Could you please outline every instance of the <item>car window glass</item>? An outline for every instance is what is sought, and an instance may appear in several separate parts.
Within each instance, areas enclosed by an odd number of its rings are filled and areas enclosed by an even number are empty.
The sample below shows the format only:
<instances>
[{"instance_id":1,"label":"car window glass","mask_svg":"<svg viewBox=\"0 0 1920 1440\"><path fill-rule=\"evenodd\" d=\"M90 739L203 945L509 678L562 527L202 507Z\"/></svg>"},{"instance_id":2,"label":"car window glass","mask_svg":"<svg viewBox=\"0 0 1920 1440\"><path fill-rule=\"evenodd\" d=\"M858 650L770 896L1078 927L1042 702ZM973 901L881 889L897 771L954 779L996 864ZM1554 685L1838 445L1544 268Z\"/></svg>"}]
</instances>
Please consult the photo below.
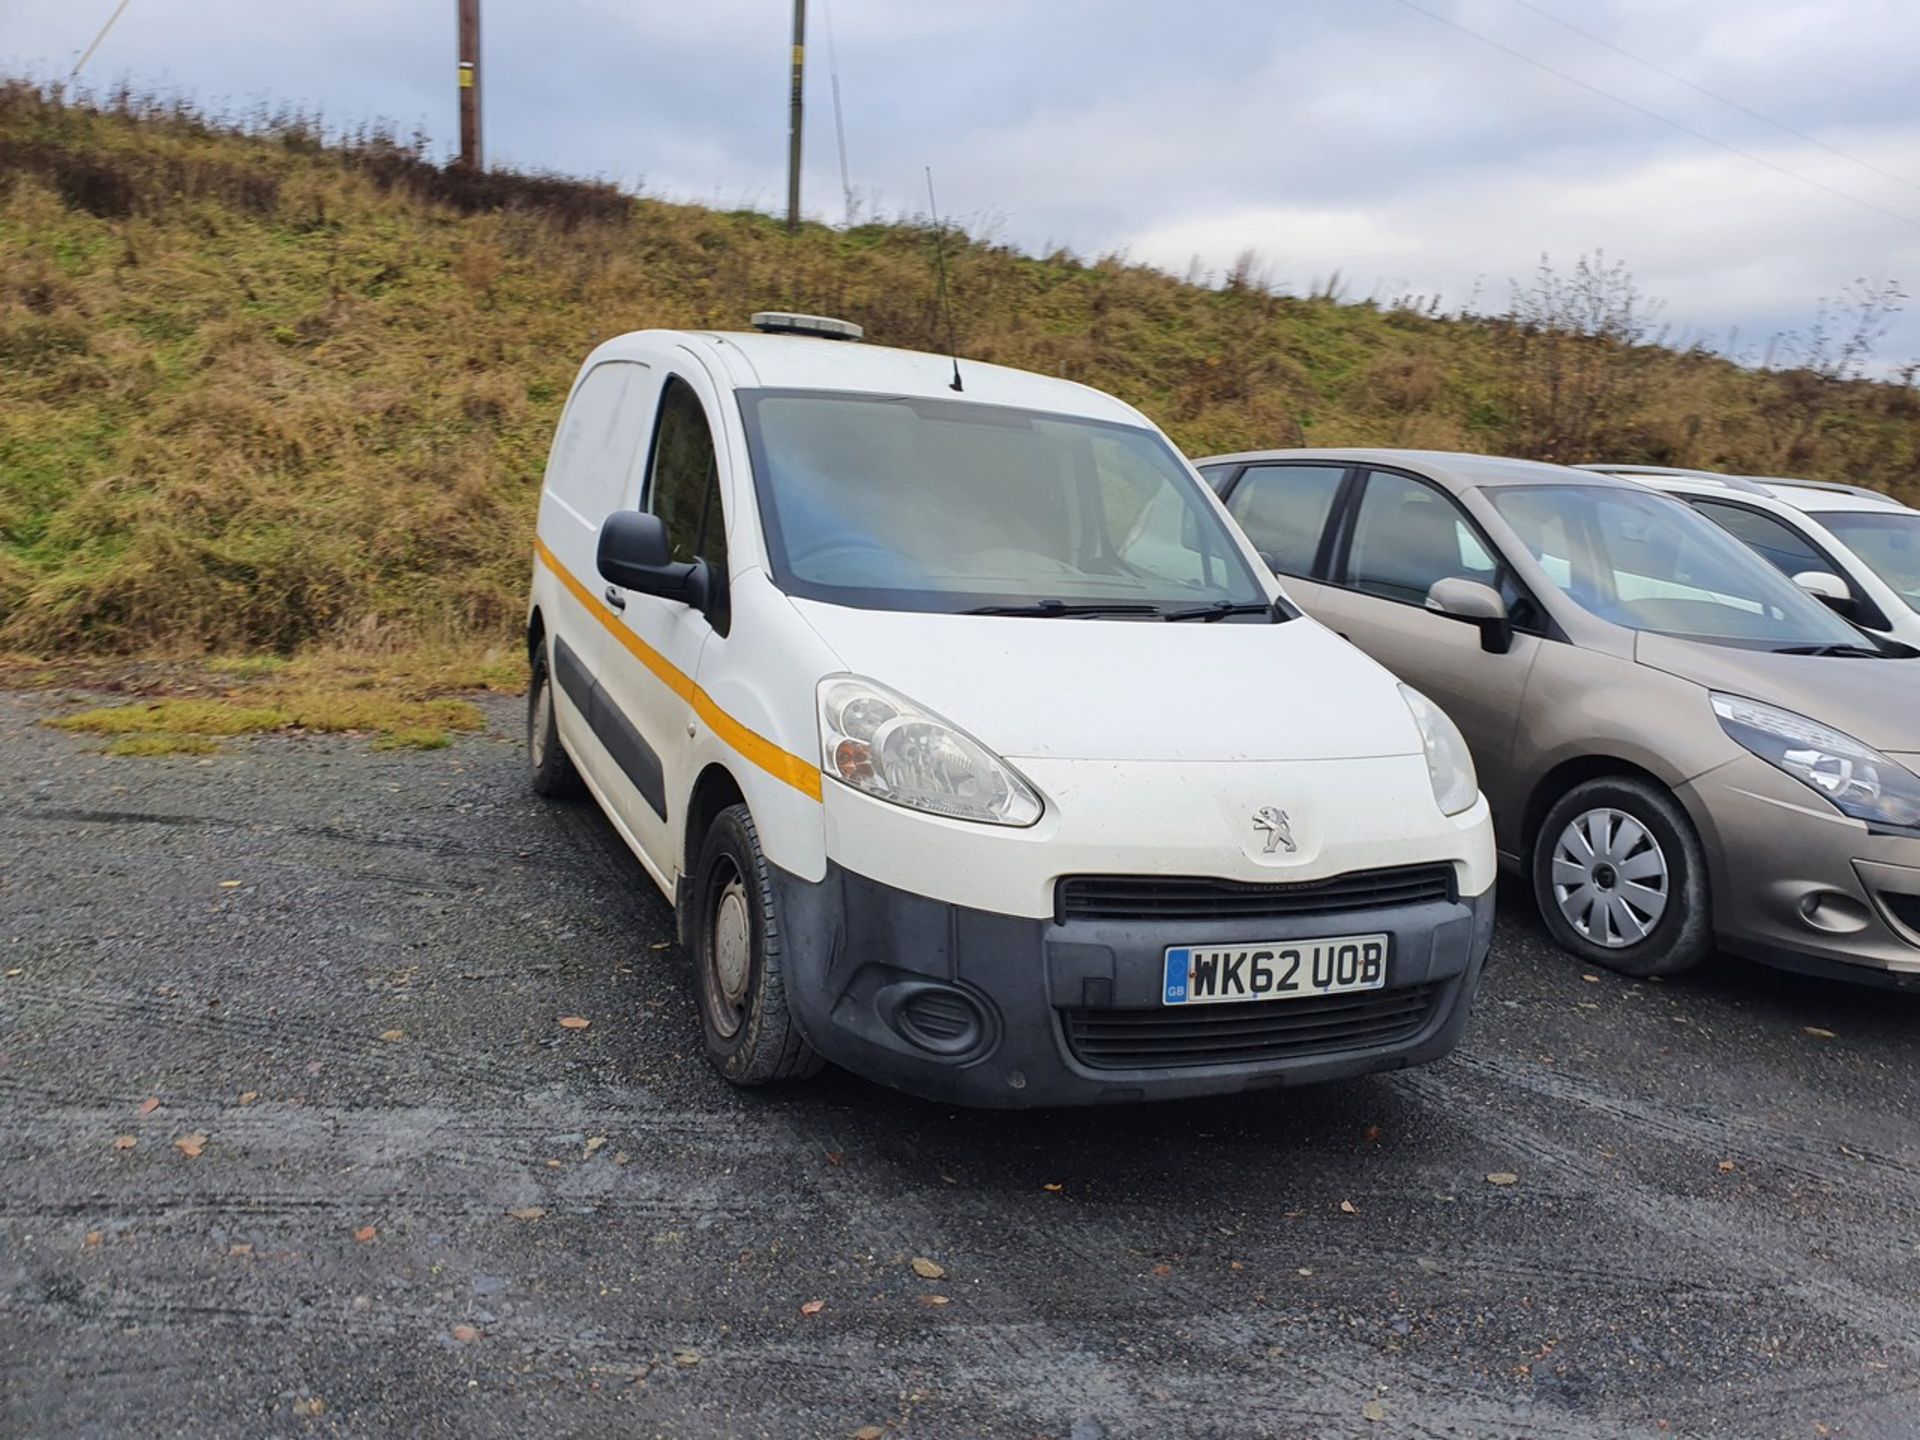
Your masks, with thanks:
<instances>
[{"instance_id":1,"label":"car window glass","mask_svg":"<svg viewBox=\"0 0 1920 1440\"><path fill-rule=\"evenodd\" d=\"M1674 499L1645 490L1581 485L1502 487L1489 493L1495 506L1550 579L1570 600L1598 617L1629 628L1759 648L1861 644L1861 634L1712 522Z\"/></svg>"},{"instance_id":2,"label":"car window glass","mask_svg":"<svg viewBox=\"0 0 1920 1440\"><path fill-rule=\"evenodd\" d=\"M559 498L589 524L595 525L624 503L627 482L644 435L647 419L642 400L647 367L632 363L612 362L595 366L580 383L568 405L549 465L549 486Z\"/></svg>"},{"instance_id":3,"label":"car window glass","mask_svg":"<svg viewBox=\"0 0 1920 1440\"><path fill-rule=\"evenodd\" d=\"M1271 465L1249 467L1230 496L1227 507L1258 550L1282 573L1305 577L1312 575L1314 562L1345 471L1343 466Z\"/></svg>"},{"instance_id":4,"label":"car window glass","mask_svg":"<svg viewBox=\"0 0 1920 1440\"><path fill-rule=\"evenodd\" d=\"M1911 607L1920 610L1920 514L1904 510L1848 512L1824 512L1819 516L1823 524Z\"/></svg>"},{"instance_id":5,"label":"car window glass","mask_svg":"<svg viewBox=\"0 0 1920 1440\"><path fill-rule=\"evenodd\" d=\"M1696 508L1769 561L1784 574L1792 576L1811 571L1832 571L1832 565L1805 537L1787 523L1743 506L1704 500L1693 501Z\"/></svg>"},{"instance_id":6,"label":"car window glass","mask_svg":"<svg viewBox=\"0 0 1920 1440\"><path fill-rule=\"evenodd\" d=\"M677 377L669 377L663 390L644 507L660 517L667 533L671 556L677 563L704 557L725 575L725 537L719 504L714 441L704 408L689 384Z\"/></svg>"},{"instance_id":7,"label":"car window glass","mask_svg":"<svg viewBox=\"0 0 1920 1440\"><path fill-rule=\"evenodd\" d=\"M1464 578L1499 587L1499 567L1456 505L1435 488L1396 474L1371 472L1355 517L1346 582L1358 590L1409 604L1424 604L1433 583L1446 578Z\"/></svg>"}]
</instances>

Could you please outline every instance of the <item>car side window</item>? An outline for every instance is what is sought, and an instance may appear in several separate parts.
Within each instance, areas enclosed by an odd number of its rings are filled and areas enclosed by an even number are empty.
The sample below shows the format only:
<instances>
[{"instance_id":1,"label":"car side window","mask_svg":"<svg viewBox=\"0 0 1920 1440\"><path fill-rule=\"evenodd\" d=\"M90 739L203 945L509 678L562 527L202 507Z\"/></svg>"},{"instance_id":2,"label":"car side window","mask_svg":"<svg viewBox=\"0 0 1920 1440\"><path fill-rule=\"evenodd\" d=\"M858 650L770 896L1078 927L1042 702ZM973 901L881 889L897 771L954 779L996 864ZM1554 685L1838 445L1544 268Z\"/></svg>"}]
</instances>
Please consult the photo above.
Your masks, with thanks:
<instances>
[{"instance_id":1,"label":"car side window","mask_svg":"<svg viewBox=\"0 0 1920 1440\"><path fill-rule=\"evenodd\" d=\"M1264 465L1247 468L1229 498L1226 507L1257 548L1282 574L1311 578L1322 538L1347 469L1343 466L1295 465Z\"/></svg>"},{"instance_id":2,"label":"car side window","mask_svg":"<svg viewBox=\"0 0 1920 1440\"><path fill-rule=\"evenodd\" d=\"M596 526L623 503L627 481L644 436L647 419L642 394L647 367L629 362L607 362L594 367L579 384L568 406L548 466L548 485L559 499L589 525Z\"/></svg>"},{"instance_id":3,"label":"car side window","mask_svg":"<svg viewBox=\"0 0 1920 1440\"><path fill-rule=\"evenodd\" d=\"M1392 472L1371 472L1355 516L1346 572L1346 583L1353 589L1408 604L1424 605L1431 585L1444 578L1465 578L1501 588L1502 568L1454 502L1435 488Z\"/></svg>"},{"instance_id":4,"label":"car side window","mask_svg":"<svg viewBox=\"0 0 1920 1440\"><path fill-rule=\"evenodd\" d=\"M640 507L658 516L665 528L672 560L680 563L704 558L722 582L728 574L725 529L712 428L704 408L691 386L677 376L669 376L663 386L647 479ZM710 613L716 630L727 632L725 602Z\"/></svg>"},{"instance_id":5,"label":"car side window","mask_svg":"<svg viewBox=\"0 0 1920 1440\"><path fill-rule=\"evenodd\" d=\"M1831 572L1833 565L1802 534L1783 521L1743 506L1718 503L1710 500L1694 500L1695 507L1758 553L1789 577L1809 571Z\"/></svg>"}]
</instances>

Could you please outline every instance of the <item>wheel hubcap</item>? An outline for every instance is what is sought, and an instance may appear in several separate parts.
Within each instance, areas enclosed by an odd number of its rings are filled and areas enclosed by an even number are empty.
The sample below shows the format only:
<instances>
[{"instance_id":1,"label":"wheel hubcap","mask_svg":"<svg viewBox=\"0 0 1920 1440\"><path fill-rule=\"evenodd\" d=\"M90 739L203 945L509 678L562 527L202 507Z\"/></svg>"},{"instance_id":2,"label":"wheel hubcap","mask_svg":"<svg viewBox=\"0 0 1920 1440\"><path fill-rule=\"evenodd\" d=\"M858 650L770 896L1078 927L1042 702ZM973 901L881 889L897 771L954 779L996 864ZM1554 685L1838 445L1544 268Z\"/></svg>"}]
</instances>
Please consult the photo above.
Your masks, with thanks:
<instances>
[{"instance_id":1,"label":"wheel hubcap","mask_svg":"<svg viewBox=\"0 0 1920 1440\"><path fill-rule=\"evenodd\" d=\"M536 769L544 764L547 734L551 721L551 686L543 679L539 684L534 695L529 725L529 749L532 762Z\"/></svg>"},{"instance_id":2,"label":"wheel hubcap","mask_svg":"<svg viewBox=\"0 0 1920 1440\"><path fill-rule=\"evenodd\" d=\"M710 922L706 975L713 1024L727 1038L737 1033L744 1017L751 964L750 913L745 886L735 873L718 890Z\"/></svg>"},{"instance_id":3,"label":"wheel hubcap","mask_svg":"<svg viewBox=\"0 0 1920 1440\"><path fill-rule=\"evenodd\" d=\"M1651 831L1633 816L1611 808L1599 808L1574 817L1558 838L1552 857L1552 890L1561 914L1576 932L1595 943L1615 950L1643 942L1659 922L1669 902L1671 878L1667 859Z\"/></svg>"}]
</instances>

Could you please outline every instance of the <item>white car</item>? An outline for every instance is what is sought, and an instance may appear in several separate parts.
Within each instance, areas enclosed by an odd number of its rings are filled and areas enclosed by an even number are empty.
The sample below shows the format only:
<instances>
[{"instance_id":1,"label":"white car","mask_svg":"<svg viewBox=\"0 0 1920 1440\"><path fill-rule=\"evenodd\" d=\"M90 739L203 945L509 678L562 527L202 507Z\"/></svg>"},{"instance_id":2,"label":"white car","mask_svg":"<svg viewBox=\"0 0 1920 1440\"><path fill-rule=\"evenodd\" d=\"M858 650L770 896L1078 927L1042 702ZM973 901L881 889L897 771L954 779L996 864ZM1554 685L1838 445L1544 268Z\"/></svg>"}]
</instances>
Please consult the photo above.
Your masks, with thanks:
<instances>
[{"instance_id":1,"label":"white car","mask_svg":"<svg viewBox=\"0 0 1920 1440\"><path fill-rule=\"evenodd\" d=\"M1686 500L1860 627L1920 648L1920 512L1865 487L1805 480L1736 476L1662 467L1593 464L1577 467L1632 479Z\"/></svg>"},{"instance_id":2,"label":"white car","mask_svg":"<svg viewBox=\"0 0 1920 1440\"><path fill-rule=\"evenodd\" d=\"M855 328L815 317L757 316L764 333L637 332L605 342L585 361L562 416L541 491L529 622L529 755L535 789L556 796L584 784L676 911L711 1063L740 1085L803 1076L825 1060L931 1098L1003 1106L1123 1101L1334 1079L1441 1057L1464 1026L1490 938L1495 861L1487 809L1458 732L1436 707L1291 605L1192 468L1138 411L1077 384L998 367L852 343Z\"/></svg>"}]
</instances>

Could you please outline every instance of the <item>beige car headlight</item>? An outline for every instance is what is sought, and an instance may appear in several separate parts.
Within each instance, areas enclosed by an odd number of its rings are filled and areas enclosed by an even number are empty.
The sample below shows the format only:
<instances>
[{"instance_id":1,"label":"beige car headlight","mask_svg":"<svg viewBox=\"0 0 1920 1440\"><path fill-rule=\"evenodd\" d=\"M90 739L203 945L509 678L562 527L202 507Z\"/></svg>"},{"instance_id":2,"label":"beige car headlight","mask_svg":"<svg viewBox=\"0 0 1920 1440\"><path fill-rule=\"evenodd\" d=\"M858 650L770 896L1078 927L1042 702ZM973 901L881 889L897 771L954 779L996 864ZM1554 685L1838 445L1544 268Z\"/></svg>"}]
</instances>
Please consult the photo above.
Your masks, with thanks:
<instances>
[{"instance_id":1,"label":"beige car headlight","mask_svg":"<svg viewBox=\"0 0 1920 1440\"><path fill-rule=\"evenodd\" d=\"M1807 785L1845 814L1868 823L1910 832L1920 830L1920 778L1896 761L1851 736L1792 711L1729 694L1713 693L1710 701L1723 729L1736 743Z\"/></svg>"}]
</instances>

